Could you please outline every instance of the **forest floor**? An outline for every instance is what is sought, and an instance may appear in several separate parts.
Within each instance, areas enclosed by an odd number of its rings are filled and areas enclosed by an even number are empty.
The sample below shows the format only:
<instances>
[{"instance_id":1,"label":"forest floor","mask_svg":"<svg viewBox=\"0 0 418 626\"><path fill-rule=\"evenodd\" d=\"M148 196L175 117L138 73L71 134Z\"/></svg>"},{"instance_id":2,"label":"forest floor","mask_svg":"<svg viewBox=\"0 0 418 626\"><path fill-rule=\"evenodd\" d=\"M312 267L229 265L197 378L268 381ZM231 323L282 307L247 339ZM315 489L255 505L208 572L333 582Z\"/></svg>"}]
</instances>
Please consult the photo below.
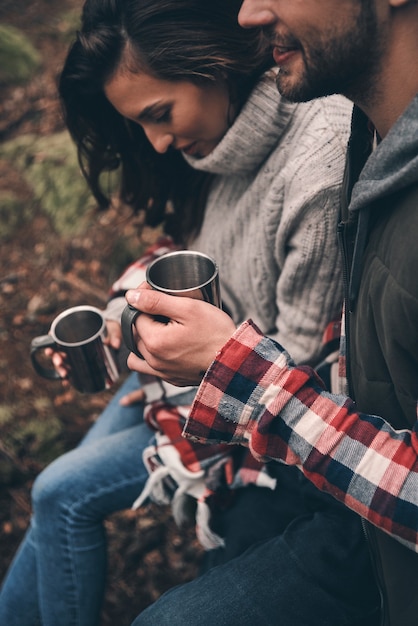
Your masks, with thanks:
<instances>
[{"instance_id":1,"label":"forest floor","mask_svg":"<svg viewBox=\"0 0 418 626\"><path fill-rule=\"evenodd\" d=\"M29 346L33 337L46 333L53 318L66 307L86 303L100 307L104 306L108 289L125 256L121 251L126 247L133 256L154 234L138 236L135 220L120 207L99 215L92 213L89 221L76 234L66 235L57 230L22 172L13 162L0 157L0 580L3 576L28 525L31 511L30 492L34 479L52 459L76 445L110 399L111 392L83 395L56 382L41 379L33 371L29 356ZM140 512L126 511L112 515L106 522L109 559L108 581L101 626L128 626L136 615L169 587L196 576L201 552L192 528L178 530L166 508L149 505ZM0 144L31 135L48 140L64 130L56 94L56 81L69 42L63 35L65 11L77 16L82 0L2 0L0 7L0 22L20 29L41 54L41 68L27 84L18 86L0 86ZM21 217L2 215L1 198L11 196L25 208ZM15 227L7 234L1 231L6 223ZM34 158L43 160L39 151Z\"/></svg>"}]
</instances>

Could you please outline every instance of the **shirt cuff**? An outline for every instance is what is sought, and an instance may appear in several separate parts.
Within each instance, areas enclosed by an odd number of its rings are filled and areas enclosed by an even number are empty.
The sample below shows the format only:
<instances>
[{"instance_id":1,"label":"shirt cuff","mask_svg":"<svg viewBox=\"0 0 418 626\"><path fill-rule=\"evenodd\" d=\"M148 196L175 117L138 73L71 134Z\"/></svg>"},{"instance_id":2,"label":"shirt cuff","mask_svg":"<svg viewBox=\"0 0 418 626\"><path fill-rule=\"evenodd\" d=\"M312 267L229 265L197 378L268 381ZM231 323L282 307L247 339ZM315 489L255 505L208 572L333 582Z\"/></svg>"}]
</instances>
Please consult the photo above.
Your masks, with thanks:
<instances>
[{"instance_id":1,"label":"shirt cuff","mask_svg":"<svg viewBox=\"0 0 418 626\"><path fill-rule=\"evenodd\" d=\"M248 444L253 430L264 405L263 397L267 388L273 380L277 385L278 377L287 370L288 355L279 344L264 336L252 321L248 320L240 326L220 351L207 371L198 391L183 432L184 436L203 443L213 443Z\"/></svg>"}]
</instances>

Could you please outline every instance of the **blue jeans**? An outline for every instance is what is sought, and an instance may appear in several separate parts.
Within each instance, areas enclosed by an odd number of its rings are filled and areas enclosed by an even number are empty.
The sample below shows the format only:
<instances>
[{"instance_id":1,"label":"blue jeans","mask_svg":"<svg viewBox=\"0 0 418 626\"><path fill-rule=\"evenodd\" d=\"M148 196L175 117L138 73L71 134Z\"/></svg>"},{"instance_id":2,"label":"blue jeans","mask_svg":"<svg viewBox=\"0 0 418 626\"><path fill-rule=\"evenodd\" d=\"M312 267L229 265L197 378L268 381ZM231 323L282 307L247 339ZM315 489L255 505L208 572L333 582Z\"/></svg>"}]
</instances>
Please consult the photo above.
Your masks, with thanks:
<instances>
[{"instance_id":1,"label":"blue jeans","mask_svg":"<svg viewBox=\"0 0 418 626\"><path fill-rule=\"evenodd\" d=\"M144 486L148 474L142 462L142 451L150 442L153 433L142 421L142 404L122 408L118 403L121 397L139 386L137 374L133 373L127 379L78 447L55 460L36 479L32 492L33 515L30 526L5 578L0 596L0 624L10 626L98 626L103 599L106 574L106 542L103 521L110 514L130 507Z\"/></svg>"},{"instance_id":2,"label":"blue jeans","mask_svg":"<svg viewBox=\"0 0 418 626\"><path fill-rule=\"evenodd\" d=\"M380 600L360 519L326 494L322 494L311 485L296 468L276 466L274 470L279 481L275 492L258 488L244 488L237 503L219 517L227 546L211 559L208 571L195 580L170 590L138 616L132 626L328 626L377 626L380 622L379 604ZM255 534L264 535L264 540L254 543L242 553L243 528L249 524Z\"/></svg>"},{"instance_id":3,"label":"blue jeans","mask_svg":"<svg viewBox=\"0 0 418 626\"><path fill-rule=\"evenodd\" d=\"M262 626L277 624L287 626L375 626L376 589L359 519L329 496L318 491L294 468L275 465L278 482L276 491L254 487L241 488L233 506L219 509L214 521L225 539L226 548L209 554L206 566L209 571L194 581L170 591L138 617L133 626L193 625ZM141 406L121 407L118 403L119 398L138 386L136 374L132 374L127 380L77 448L54 461L36 480L32 494L34 512L32 522L6 577L0 597L0 624L10 626L97 626L104 594L106 570L106 550L103 520L109 514L129 507L142 489L147 477L141 454L153 435L143 422ZM252 546L259 538L264 540Z\"/></svg>"}]
</instances>

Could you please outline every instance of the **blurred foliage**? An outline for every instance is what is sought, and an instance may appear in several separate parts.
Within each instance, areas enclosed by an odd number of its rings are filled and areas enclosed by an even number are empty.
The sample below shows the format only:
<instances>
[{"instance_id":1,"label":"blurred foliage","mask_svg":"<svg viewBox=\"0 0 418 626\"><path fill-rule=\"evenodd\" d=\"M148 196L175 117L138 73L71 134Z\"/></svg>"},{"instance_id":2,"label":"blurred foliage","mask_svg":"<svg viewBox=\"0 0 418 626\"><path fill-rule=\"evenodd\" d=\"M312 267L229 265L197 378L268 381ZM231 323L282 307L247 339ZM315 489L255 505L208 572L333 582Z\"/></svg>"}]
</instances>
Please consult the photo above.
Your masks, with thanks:
<instances>
[{"instance_id":1,"label":"blurred foliage","mask_svg":"<svg viewBox=\"0 0 418 626\"><path fill-rule=\"evenodd\" d=\"M41 58L39 53L25 35L17 29L11 26L0 24L0 84L21 84L30 80L41 64Z\"/></svg>"},{"instance_id":2,"label":"blurred foliage","mask_svg":"<svg viewBox=\"0 0 418 626\"><path fill-rule=\"evenodd\" d=\"M29 82L3 84L7 71L13 80L18 77L15 69L11 73L11 53L4 54L5 37L0 26L0 418L0 577L10 563L29 523L31 511L30 493L35 476L53 459L76 446L113 394L80 394L59 384L41 380L32 370L28 347L34 336L47 332L55 312L78 303L88 302L100 307L105 302L107 289L126 264L141 254L143 247L154 243L157 233L150 229L140 232L141 218L132 218L130 209L117 201L107 212L96 213L94 201L81 174L74 145L64 129L56 89L56 80L69 44L77 30L83 0L0 0L0 22L16 25L42 55L42 63L29 69ZM130 624L138 613L168 588L197 576L200 551L192 528L178 531L167 508L151 504L140 511L124 511L109 517L105 522L108 539L109 573L101 625ZM103 179L104 187L111 194L115 179L113 175ZM26 55L20 43L15 48L19 58Z\"/></svg>"},{"instance_id":3,"label":"blurred foliage","mask_svg":"<svg viewBox=\"0 0 418 626\"><path fill-rule=\"evenodd\" d=\"M13 480L19 463L15 461L21 457L23 452L30 455L32 462L44 466L64 452L64 445L62 439L63 426L55 414L54 408L50 398L38 398L38 404L42 402L43 406L35 406L34 417L23 422L18 418L21 408L18 401L14 404L0 404L0 424L2 433L0 455L0 480L2 484L7 484ZM24 401L22 396L20 402Z\"/></svg>"},{"instance_id":4,"label":"blurred foliage","mask_svg":"<svg viewBox=\"0 0 418 626\"><path fill-rule=\"evenodd\" d=\"M1 404L0 407L0 427L4 425L6 425L11 421L12 421L14 413L13 412L13 407L10 405Z\"/></svg>"},{"instance_id":5,"label":"blurred foliage","mask_svg":"<svg viewBox=\"0 0 418 626\"><path fill-rule=\"evenodd\" d=\"M21 449L23 445L29 447L31 458L42 465L46 465L64 452L63 443L60 437L62 430L62 425L55 415L51 414L40 420L39 416L31 420L27 420L23 425L21 423L14 434L14 442L17 448ZM51 411L55 410L51 407Z\"/></svg>"},{"instance_id":6,"label":"blurred foliage","mask_svg":"<svg viewBox=\"0 0 418 626\"><path fill-rule=\"evenodd\" d=\"M0 242L10 239L14 234L17 229L21 227L22 223L27 219L28 210L27 205L12 192L0 192Z\"/></svg>"},{"instance_id":7,"label":"blurred foliage","mask_svg":"<svg viewBox=\"0 0 418 626\"><path fill-rule=\"evenodd\" d=\"M56 36L64 43L68 45L75 39L76 33L81 25L80 17L80 12L77 8L77 10L69 11L64 13L60 15L56 30L55 31Z\"/></svg>"},{"instance_id":8,"label":"blurred foliage","mask_svg":"<svg viewBox=\"0 0 418 626\"><path fill-rule=\"evenodd\" d=\"M48 136L22 135L9 141L0 146L0 158L6 159L16 167L33 190L34 197L41 209L49 216L57 233L65 237L70 237L83 231L92 218L92 211L96 205L79 166L76 149L67 131ZM7 214L8 208L13 212L16 208L11 197L0 197L0 221L12 226L15 218ZM107 178L106 186L110 194L116 187L118 173L105 174Z\"/></svg>"}]
</instances>

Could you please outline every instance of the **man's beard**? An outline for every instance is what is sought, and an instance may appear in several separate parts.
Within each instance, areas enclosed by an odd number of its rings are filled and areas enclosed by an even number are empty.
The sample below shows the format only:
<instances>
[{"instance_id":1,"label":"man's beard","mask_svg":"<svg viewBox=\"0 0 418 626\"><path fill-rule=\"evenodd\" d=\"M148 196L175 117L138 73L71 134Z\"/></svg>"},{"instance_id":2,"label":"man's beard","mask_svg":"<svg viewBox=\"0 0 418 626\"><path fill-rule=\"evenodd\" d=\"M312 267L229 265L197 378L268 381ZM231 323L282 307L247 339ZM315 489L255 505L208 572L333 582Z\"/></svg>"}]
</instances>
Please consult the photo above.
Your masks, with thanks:
<instances>
[{"instance_id":1,"label":"man's beard","mask_svg":"<svg viewBox=\"0 0 418 626\"><path fill-rule=\"evenodd\" d=\"M277 89L289 101L300 102L337 93L342 94L354 101L361 101L368 98L368 94L374 89L373 79L379 68L383 44L380 39L377 26L377 20L373 4L368 2L362 5L361 13L352 28L348 29L342 34L332 33L316 40L311 47L298 47L303 60L304 72L298 81L293 80L286 67L279 69L276 79Z\"/></svg>"}]
</instances>

